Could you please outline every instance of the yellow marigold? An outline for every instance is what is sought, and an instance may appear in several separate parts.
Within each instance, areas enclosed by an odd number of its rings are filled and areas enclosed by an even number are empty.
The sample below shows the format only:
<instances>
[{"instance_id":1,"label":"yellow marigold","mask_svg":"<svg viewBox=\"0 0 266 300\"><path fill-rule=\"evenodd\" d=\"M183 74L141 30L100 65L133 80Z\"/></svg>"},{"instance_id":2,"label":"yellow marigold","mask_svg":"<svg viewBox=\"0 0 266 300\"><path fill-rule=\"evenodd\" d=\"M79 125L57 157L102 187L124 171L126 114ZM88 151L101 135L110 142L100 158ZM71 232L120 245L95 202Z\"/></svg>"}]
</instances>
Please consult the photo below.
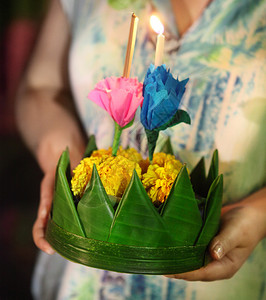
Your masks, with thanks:
<instances>
[{"instance_id":1,"label":"yellow marigold","mask_svg":"<svg viewBox=\"0 0 266 300\"><path fill-rule=\"evenodd\" d=\"M110 148L106 150L107 149L102 149L96 150L92 152L91 157L96 157L111 156L112 154L112 149L110 146Z\"/></svg>"},{"instance_id":2,"label":"yellow marigold","mask_svg":"<svg viewBox=\"0 0 266 300\"><path fill-rule=\"evenodd\" d=\"M142 174L146 173L150 164L148 157L147 159L143 160L145 159L140 160L139 163L140 166L142 171Z\"/></svg>"},{"instance_id":3,"label":"yellow marigold","mask_svg":"<svg viewBox=\"0 0 266 300\"><path fill-rule=\"evenodd\" d=\"M133 171L135 169L139 177L142 178L142 182L151 200L157 205L164 202L169 194L173 183L182 166L181 162L175 159L173 155L162 153L155 153L153 159L153 164L149 166L149 160L143 160L142 156L136 150L132 148L124 150L120 146L117 157L113 157L111 153L113 149L109 148L108 150L103 149L97 150L92 153L91 157L83 159L73 172L74 175L71 181L73 194L81 198L91 177L93 166L95 164L102 182L107 194L117 197L122 197L123 194L132 177Z\"/></svg>"},{"instance_id":4,"label":"yellow marigold","mask_svg":"<svg viewBox=\"0 0 266 300\"><path fill-rule=\"evenodd\" d=\"M158 205L164 202L169 194L173 183L182 166L181 162L175 159L173 155L162 153L156 153L153 158L153 164L148 167L147 173L143 174L142 182L149 196L154 204Z\"/></svg>"},{"instance_id":5,"label":"yellow marigold","mask_svg":"<svg viewBox=\"0 0 266 300\"><path fill-rule=\"evenodd\" d=\"M120 146L118 150L117 155L120 155L128 159L137 163L138 163L142 160L143 160L142 156L141 155L136 149L132 148L124 149Z\"/></svg>"},{"instance_id":6,"label":"yellow marigold","mask_svg":"<svg viewBox=\"0 0 266 300\"><path fill-rule=\"evenodd\" d=\"M108 150L102 149L94 151L90 157L83 159L73 172L74 176L72 178L71 182L72 190L75 196L81 197L82 196L91 177L93 166L94 163L97 168L99 175L106 190L107 194L112 195L117 197L121 197L131 178L131 177L135 168L140 178L141 176L141 169L137 161L142 159L141 155L134 149L130 149L124 150L122 148L118 151L122 154L115 157L111 156L112 150L110 147Z\"/></svg>"},{"instance_id":7,"label":"yellow marigold","mask_svg":"<svg viewBox=\"0 0 266 300\"><path fill-rule=\"evenodd\" d=\"M103 157L99 157L95 156L97 157L92 157L84 158L80 163L73 171L73 176L71 180L71 184L73 193L76 196L81 197L91 177L93 166L94 163L97 167L107 156Z\"/></svg>"},{"instance_id":8,"label":"yellow marigold","mask_svg":"<svg viewBox=\"0 0 266 300\"><path fill-rule=\"evenodd\" d=\"M126 188L129 183L133 173L134 168L140 178L141 176L141 169L139 164L124 157L120 155L115 156L117 157L110 157L101 163L97 169L102 182L108 195L112 195L118 197L122 197L123 194Z\"/></svg>"},{"instance_id":9,"label":"yellow marigold","mask_svg":"<svg viewBox=\"0 0 266 300\"><path fill-rule=\"evenodd\" d=\"M163 153L159 152L161 153L154 153L153 158L153 164L157 164L158 166L163 167L167 156L168 155L170 154Z\"/></svg>"},{"instance_id":10,"label":"yellow marigold","mask_svg":"<svg viewBox=\"0 0 266 300\"><path fill-rule=\"evenodd\" d=\"M142 174L147 172L147 169L149 164L149 160L147 159L144 160L139 152L135 149L134 148L124 149L120 146L120 147L118 150L117 154L122 156L126 158L139 164L140 167L142 172L141 172Z\"/></svg>"},{"instance_id":11,"label":"yellow marigold","mask_svg":"<svg viewBox=\"0 0 266 300\"><path fill-rule=\"evenodd\" d=\"M165 163L169 162L174 165L179 164L181 164L180 161L176 160L175 156L173 155L160 152L159 153L155 153L153 156L153 164L156 164L160 166L161 167L165 166Z\"/></svg>"}]
</instances>

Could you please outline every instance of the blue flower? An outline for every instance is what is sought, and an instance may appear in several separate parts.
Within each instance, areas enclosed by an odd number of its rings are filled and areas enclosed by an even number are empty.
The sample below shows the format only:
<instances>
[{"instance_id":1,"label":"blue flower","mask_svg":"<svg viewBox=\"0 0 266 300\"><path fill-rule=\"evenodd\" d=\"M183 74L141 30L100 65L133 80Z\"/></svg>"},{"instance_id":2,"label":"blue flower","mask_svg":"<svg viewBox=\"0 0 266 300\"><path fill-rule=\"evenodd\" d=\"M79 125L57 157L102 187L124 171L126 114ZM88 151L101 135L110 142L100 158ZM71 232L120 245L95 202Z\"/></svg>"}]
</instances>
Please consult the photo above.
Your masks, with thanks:
<instances>
[{"instance_id":1,"label":"blue flower","mask_svg":"<svg viewBox=\"0 0 266 300\"><path fill-rule=\"evenodd\" d=\"M181 100L184 93L186 84L189 80L188 78L182 81L174 78L170 72L170 69L166 70L165 64L156 68L152 64L147 72L143 85L143 94L144 98L141 111L141 122L144 126L148 141L149 155L150 162L152 159L158 137L160 131L178 124L182 122L190 124L190 117L186 111L179 109Z\"/></svg>"},{"instance_id":2,"label":"blue flower","mask_svg":"<svg viewBox=\"0 0 266 300\"><path fill-rule=\"evenodd\" d=\"M185 91L185 86L189 79L188 78L182 81L180 81L172 76L169 69L167 71L165 65L160 66L156 68L154 65L151 65L147 72L143 85L143 94L144 98L141 113L141 122L146 129L151 130L157 129L162 130L181 122L189 123L183 120L180 120L174 124L171 120L174 118L179 108L182 97ZM163 124L170 124L164 128ZM179 117L183 114L179 115Z\"/></svg>"}]
</instances>

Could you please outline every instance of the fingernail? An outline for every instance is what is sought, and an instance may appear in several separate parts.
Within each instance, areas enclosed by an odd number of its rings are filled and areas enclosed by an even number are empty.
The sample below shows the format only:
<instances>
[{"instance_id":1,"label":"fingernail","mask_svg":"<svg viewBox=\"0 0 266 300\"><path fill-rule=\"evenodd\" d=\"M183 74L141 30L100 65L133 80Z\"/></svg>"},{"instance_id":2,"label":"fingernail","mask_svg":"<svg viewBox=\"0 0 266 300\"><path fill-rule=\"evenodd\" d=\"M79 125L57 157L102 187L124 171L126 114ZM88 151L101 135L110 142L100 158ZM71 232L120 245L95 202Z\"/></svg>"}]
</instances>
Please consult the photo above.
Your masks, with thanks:
<instances>
[{"instance_id":1,"label":"fingernail","mask_svg":"<svg viewBox=\"0 0 266 300\"><path fill-rule=\"evenodd\" d=\"M45 218L47 215L47 210L45 209L43 209L40 214L41 219L42 218Z\"/></svg>"},{"instance_id":2,"label":"fingernail","mask_svg":"<svg viewBox=\"0 0 266 300\"><path fill-rule=\"evenodd\" d=\"M47 249L46 252L47 254L52 255L56 252L52 249Z\"/></svg>"},{"instance_id":3,"label":"fingernail","mask_svg":"<svg viewBox=\"0 0 266 300\"><path fill-rule=\"evenodd\" d=\"M213 253L215 254L216 259L220 259L222 258L224 253L223 252L223 248L221 244L217 244L213 249Z\"/></svg>"}]
</instances>

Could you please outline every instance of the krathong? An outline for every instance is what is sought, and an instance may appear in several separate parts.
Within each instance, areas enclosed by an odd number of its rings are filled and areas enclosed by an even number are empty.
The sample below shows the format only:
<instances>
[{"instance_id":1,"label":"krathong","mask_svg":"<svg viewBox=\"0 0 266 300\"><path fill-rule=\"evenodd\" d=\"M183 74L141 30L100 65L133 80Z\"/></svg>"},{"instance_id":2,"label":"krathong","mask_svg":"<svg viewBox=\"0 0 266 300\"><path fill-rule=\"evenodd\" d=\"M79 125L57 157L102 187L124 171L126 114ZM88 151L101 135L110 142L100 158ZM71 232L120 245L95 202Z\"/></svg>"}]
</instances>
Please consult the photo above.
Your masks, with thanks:
<instances>
[{"instance_id":1,"label":"krathong","mask_svg":"<svg viewBox=\"0 0 266 300\"><path fill-rule=\"evenodd\" d=\"M98 149L93 134L90 138L83 159L71 174L68 148L63 152L58 162L55 179L55 185L51 217L47 222L46 239L59 254L72 261L88 266L118 272L145 274L175 274L201 268L204 264L209 243L218 230L221 211L223 188L223 176L218 174L218 152L214 151L208 174L205 173L205 162L203 157L192 172L188 172L186 165L177 160L171 153L154 153L159 131L183 122L189 124L190 120L188 113L180 109L180 104L188 79L181 81L176 80L164 65L155 68L152 64L147 73L143 85L136 79L129 78L130 67L136 36L137 17L132 13L129 40L123 77L109 77L99 82L89 94L89 98L108 112L115 122L115 135L112 149ZM141 105L141 120L147 134L149 147L149 159L144 159L134 148L124 149L118 146L122 130L133 123L136 110Z\"/></svg>"},{"instance_id":2,"label":"krathong","mask_svg":"<svg viewBox=\"0 0 266 300\"><path fill-rule=\"evenodd\" d=\"M147 72L143 85L143 92L144 98L141 111L141 122L145 129L148 141L149 153L149 158L151 162L157 140L159 135L159 131L164 130L175 125L182 122L190 124L190 117L186 111L179 109L181 100L184 93L186 84L189 79L187 79L180 81L174 78L170 72L170 70L166 70L165 64L156 68L152 63Z\"/></svg>"},{"instance_id":3,"label":"krathong","mask_svg":"<svg viewBox=\"0 0 266 300\"><path fill-rule=\"evenodd\" d=\"M68 150L64 151L57 166L55 187L51 217L47 224L46 239L58 253L72 261L93 267L120 272L144 274L172 274L189 271L203 266L208 244L218 230L221 210L223 180L222 175L218 175L218 152L214 152L209 173L205 175L204 158L189 175L186 166L182 165L169 154L155 154L151 170L146 172L147 177L134 169L130 180L123 183L123 189L127 186L118 202L110 193L116 190L124 178L128 178L129 171L121 170L126 173L126 177L120 176L119 180L114 174L108 179L101 180L100 168L96 166L100 159L108 156L111 160L116 159L120 160L121 156L112 157L110 153L112 149L96 151L95 137L91 136L84 158L97 159L90 171L90 178L82 195L77 200L71 192L70 183L70 164ZM123 157L122 164L131 156L134 164L141 158L131 149L127 151L120 148L128 158ZM163 176L172 176L171 187L163 184ZM158 194L153 202L152 194ZM107 172L112 166L106 164ZM169 192L168 197L163 194ZM155 176L150 174L154 172Z\"/></svg>"}]
</instances>

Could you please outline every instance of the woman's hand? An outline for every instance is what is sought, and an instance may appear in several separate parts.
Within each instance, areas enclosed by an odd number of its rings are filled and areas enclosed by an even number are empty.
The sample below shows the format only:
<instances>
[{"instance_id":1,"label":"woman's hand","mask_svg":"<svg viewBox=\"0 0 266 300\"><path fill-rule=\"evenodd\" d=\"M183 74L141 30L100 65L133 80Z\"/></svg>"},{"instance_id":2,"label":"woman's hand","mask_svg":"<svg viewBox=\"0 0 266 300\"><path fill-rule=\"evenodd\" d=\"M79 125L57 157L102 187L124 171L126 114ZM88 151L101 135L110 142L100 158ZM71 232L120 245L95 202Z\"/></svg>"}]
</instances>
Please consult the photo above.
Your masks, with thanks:
<instances>
[{"instance_id":1,"label":"woman's hand","mask_svg":"<svg viewBox=\"0 0 266 300\"><path fill-rule=\"evenodd\" d=\"M36 220L33 227L33 238L35 243L37 247L48 254L54 254L55 251L53 249L50 245L45 239L45 231L52 203L53 196L54 184L55 175L54 170L45 174L43 179L41 183L40 198L40 202Z\"/></svg>"},{"instance_id":2,"label":"woman's hand","mask_svg":"<svg viewBox=\"0 0 266 300\"><path fill-rule=\"evenodd\" d=\"M41 184L40 203L37 218L33 228L33 235L34 241L39 248L48 253L53 253L52 248L45 239L45 230L52 202L54 185L54 179L57 162L62 152L68 147L70 152L70 159L73 168L81 158L85 148L84 139L84 133L81 125L73 102L69 84L68 67L68 54L71 36L68 19L63 11L59 0L52 0L46 17L43 23L38 40L34 48L33 54L22 79L17 95L16 104L16 119L19 130L25 142L36 158L44 174L44 177Z\"/></svg>"},{"instance_id":3,"label":"woman's hand","mask_svg":"<svg viewBox=\"0 0 266 300\"><path fill-rule=\"evenodd\" d=\"M37 247L48 254L54 254L54 250L46 240L45 237L45 232L52 204L55 180L56 165L60 156L62 152L66 147L66 141L63 139L66 135L54 133L48 136L48 140L43 139L43 144L40 148L37 155L39 163L44 172L44 176L41 183L40 192L40 202L39 206L36 220L33 227L33 238L35 243ZM75 141L73 146L69 146L69 151L71 166L75 167L81 159L84 152L84 144L80 141Z\"/></svg>"},{"instance_id":4,"label":"woman's hand","mask_svg":"<svg viewBox=\"0 0 266 300\"><path fill-rule=\"evenodd\" d=\"M190 281L211 281L231 278L240 268L249 256L260 240L264 238L266 234L266 189L263 189L247 198L239 203L228 206L226 206L222 209L221 226L219 234L211 241L209 248L209 252L213 259L208 265L197 270L185 273L173 275L165 275L170 278L182 279Z\"/></svg>"}]
</instances>

